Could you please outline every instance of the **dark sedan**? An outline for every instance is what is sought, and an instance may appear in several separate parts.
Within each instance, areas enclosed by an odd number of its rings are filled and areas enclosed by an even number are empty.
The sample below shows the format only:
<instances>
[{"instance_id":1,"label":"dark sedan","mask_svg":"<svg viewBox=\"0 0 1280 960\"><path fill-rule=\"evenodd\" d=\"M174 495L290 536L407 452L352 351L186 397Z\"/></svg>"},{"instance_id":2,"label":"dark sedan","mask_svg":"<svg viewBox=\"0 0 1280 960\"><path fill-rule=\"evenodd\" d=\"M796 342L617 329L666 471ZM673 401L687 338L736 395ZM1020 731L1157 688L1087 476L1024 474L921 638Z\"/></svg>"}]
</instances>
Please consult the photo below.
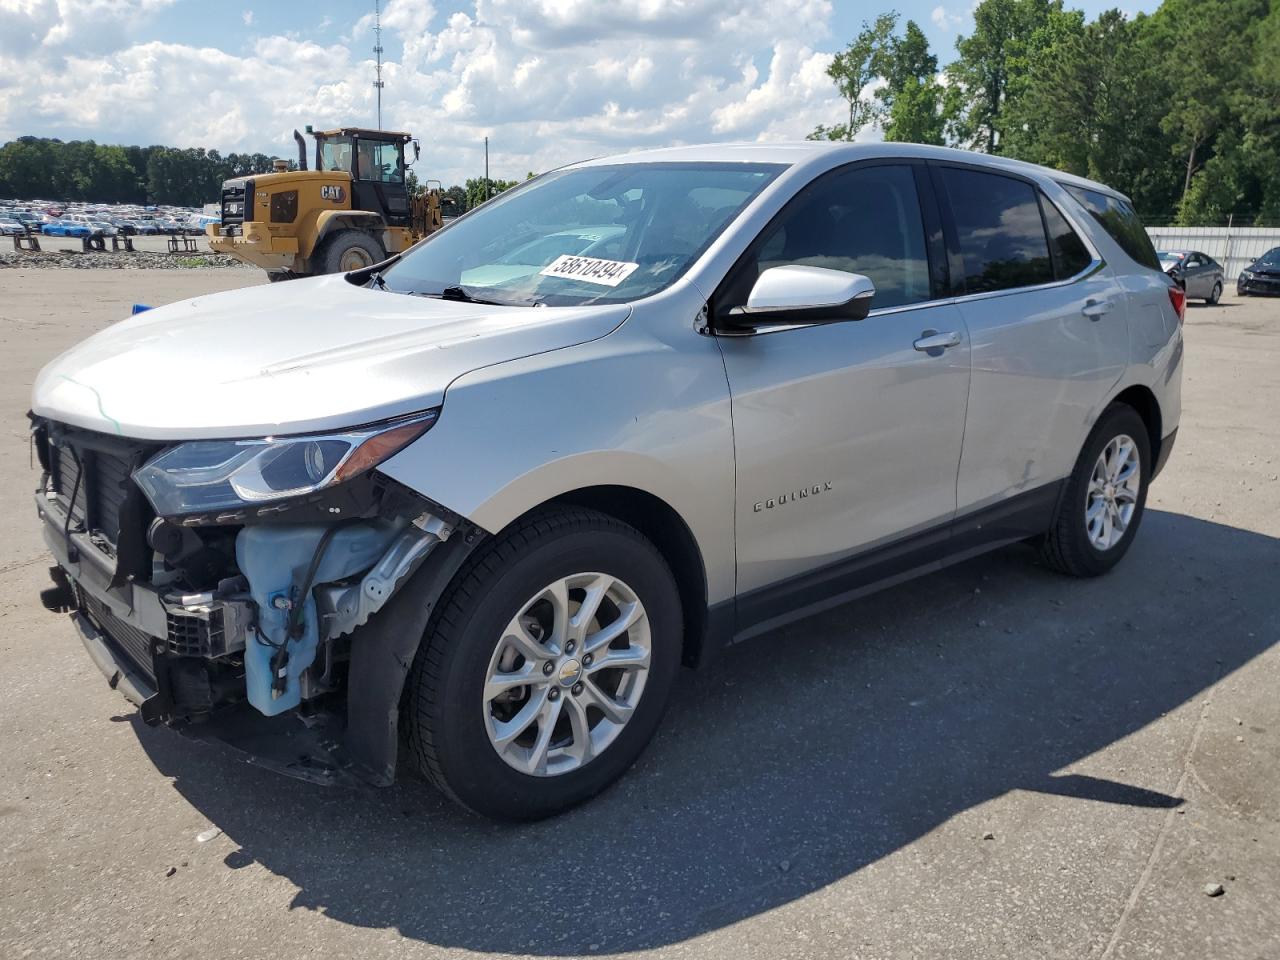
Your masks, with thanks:
<instances>
[{"instance_id":1,"label":"dark sedan","mask_svg":"<svg viewBox=\"0 0 1280 960\"><path fill-rule=\"evenodd\" d=\"M1204 299L1207 304L1217 304L1225 286L1225 273L1221 264L1202 252L1186 250L1158 251L1161 268L1184 289L1188 298Z\"/></svg>"},{"instance_id":2,"label":"dark sedan","mask_svg":"<svg viewBox=\"0 0 1280 960\"><path fill-rule=\"evenodd\" d=\"M1268 294L1280 294L1280 246L1268 251L1240 273L1237 282L1237 295Z\"/></svg>"}]
</instances>

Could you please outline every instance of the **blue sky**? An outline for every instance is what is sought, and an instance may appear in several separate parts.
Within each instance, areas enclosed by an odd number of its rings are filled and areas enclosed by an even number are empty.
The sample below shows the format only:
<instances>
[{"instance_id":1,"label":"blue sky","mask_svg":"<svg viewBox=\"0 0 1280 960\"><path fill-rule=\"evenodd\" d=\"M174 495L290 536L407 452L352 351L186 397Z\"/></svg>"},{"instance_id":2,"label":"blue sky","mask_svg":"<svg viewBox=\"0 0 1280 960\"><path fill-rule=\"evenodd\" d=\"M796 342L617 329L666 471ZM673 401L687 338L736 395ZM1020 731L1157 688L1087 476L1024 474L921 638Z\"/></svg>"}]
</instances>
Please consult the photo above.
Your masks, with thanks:
<instances>
[{"instance_id":1,"label":"blue sky","mask_svg":"<svg viewBox=\"0 0 1280 960\"><path fill-rule=\"evenodd\" d=\"M183 0L157 13L139 34L139 39L171 40L197 45L210 45L229 50L248 47L251 35L296 33L309 38L332 41L349 34L356 22L373 8L372 0L365 4L324 0L301 4L294 2L208 2L204 0ZM953 56L955 39L971 28L970 2L939 3L935 0L902 0L878 5L870 3L833 2L828 46L835 48L855 34L865 19L870 19L883 10L896 9L904 22L913 18L927 34L933 51L944 63ZM1098 0L1079 0L1066 6L1083 10L1091 18L1103 10L1118 6L1128 13L1151 12L1159 6L1159 0L1125 0L1121 3L1109 3ZM451 12L474 10L474 5L439 3L437 18L443 22ZM383 36L388 57L399 58L401 45L394 31ZM242 20L247 13L253 18L247 29ZM299 17L299 8L306 10L305 18Z\"/></svg>"},{"instance_id":2,"label":"blue sky","mask_svg":"<svg viewBox=\"0 0 1280 960\"><path fill-rule=\"evenodd\" d=\"M888 8L920 23L942 64L952 58L956 38L971 29L971 0L909 0L872 4L824 0L388 0L384 4L385 81L384 126L416 132L424 146L418 174L453 182L480 171L483 137L491 137L494 176L516 177L586 156L678 142L800 138L820 122L838 121L841 110L824 67L865 20ZM176 0L0 0L0 141L22 134L291 154L289 132L294 126L373 122L371 3L330 0L258 2ZM1126 0L1126 12L1151 11L1157 0ZM1073 4L1092 17L1110 4L1084 0Z\"/></svg>"}]
</instances>

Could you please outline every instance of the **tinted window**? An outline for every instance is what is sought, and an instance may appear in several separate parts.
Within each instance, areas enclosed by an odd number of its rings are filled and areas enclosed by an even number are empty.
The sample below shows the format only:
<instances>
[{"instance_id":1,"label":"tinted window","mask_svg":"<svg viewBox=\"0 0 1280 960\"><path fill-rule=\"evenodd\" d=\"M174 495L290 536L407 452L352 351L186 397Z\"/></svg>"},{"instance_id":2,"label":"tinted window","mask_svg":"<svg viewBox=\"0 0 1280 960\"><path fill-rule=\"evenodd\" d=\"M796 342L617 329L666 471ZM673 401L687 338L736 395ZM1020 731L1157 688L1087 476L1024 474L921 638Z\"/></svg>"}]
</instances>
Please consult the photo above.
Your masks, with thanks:
<instances>
[{"instance_id":1,"label":"tinted window","mask_svg":"<svg viewBox=\"0 0 1280 960\"><path fill-rule=\"evenodd\" d=\"M1056 276L1060 279L1072 277L1084 270L1092 261L1092 257L1081 239L1071 227L1056 206L1041 194L1041 202L1051 249L1054 259Z\"/></svg>"},{"instance_id":2,"label":"tinted window","mask_svg":"<svg viewBox=\"0 0 1280 960\"><path fill-rule=\"evenodd\" d=\"M996 174L946 167L941 170L954 220L963 266L963 281L966 292L992 291L1051 282L1055 277L1035 189L1029 183Z\"/></svg>"},{"instance_id":3,"label":"tinted window","mask_svg":"<svg viewBox=\"0 0 1280 960\"><path fill-rule=\"evenodd\" d=\"M791 264L810 265L866 275L876 287L873 309L926 301L930 295L929 271L923 223L912 169L902 166L874 166L853 169L820 179L800 193L766 229L756 246L753 264L736 279L728 299L733 306L744 303L754 281L764 269Z\"/></svg>"},{"instance_id":4,"label":"tinted window","mask_svg":"<svg viewBox=\"0 0 1280 960\"><path fill-rule=\"evenodd\" d=\"M1159 261L1151 241L1136 214L1128 203L1118 198L1076 186L1064 185L1067 190L1084 206L1118 245L1137 263L1159 270Z\"/></svg>"}]
</instances>

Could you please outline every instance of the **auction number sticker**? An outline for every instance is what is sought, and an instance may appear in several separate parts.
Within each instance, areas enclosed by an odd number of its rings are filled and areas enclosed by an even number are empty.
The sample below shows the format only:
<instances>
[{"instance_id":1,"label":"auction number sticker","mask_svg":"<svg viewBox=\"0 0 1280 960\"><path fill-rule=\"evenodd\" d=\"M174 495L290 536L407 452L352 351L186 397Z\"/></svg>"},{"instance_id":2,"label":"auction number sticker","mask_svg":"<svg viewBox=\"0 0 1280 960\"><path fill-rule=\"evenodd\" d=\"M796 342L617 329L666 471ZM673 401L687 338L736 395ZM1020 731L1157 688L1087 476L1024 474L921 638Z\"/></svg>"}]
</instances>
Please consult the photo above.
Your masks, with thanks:
<instances>
[{"instance_id":1,"label":"auction number sticker","mask_svg":"<svg viewBox=\"0 0 1280 960\"><path fill-rule=\"evenodd\" d=\"M624 262L569 255L562 255L540 271L541 275L577 280L611 287L615 287L628 277L640 264L632 262Z\"/></svg>"}]
</instances>

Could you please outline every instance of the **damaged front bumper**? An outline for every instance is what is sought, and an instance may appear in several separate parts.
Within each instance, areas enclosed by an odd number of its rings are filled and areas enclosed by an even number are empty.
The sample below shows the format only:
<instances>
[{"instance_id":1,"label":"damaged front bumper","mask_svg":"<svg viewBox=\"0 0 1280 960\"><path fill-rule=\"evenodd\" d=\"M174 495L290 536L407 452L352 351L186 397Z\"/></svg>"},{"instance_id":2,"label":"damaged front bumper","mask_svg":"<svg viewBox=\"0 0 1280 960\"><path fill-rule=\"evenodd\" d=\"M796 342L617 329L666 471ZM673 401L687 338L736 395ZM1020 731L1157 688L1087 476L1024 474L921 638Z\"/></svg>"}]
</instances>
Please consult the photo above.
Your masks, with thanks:
<instances>
[{"instance_id":1,"label":"damaged front bumper","mask_svg":"<svg viewBox=\"0 0 1280 960\"><path fill-rule=\"evenodd\" d=\"M425 510L410 518L347 520L329 524L259 524L242 527L235 540L241 576L224 581L212 592L185 594L120 576L116 562L89 531L71 529L62 502L42 492L35 497L46 544L58 563L51 571L58 589L49 593L70 615L78 637L111 686L138 707L145 723L165 723L196 739L221 741L239 749L257 764L316 783L387 783L394 778L397 732L395 713L403 671L364 666L353 717L346 682L352 659L382 659L404 641L384 636L376 615L454 530L453 523ZM298 580L309 569L312 581L301 589ZM348 733L358 742L354 749L347 747Z\"/></svg>"}]
</instances>

